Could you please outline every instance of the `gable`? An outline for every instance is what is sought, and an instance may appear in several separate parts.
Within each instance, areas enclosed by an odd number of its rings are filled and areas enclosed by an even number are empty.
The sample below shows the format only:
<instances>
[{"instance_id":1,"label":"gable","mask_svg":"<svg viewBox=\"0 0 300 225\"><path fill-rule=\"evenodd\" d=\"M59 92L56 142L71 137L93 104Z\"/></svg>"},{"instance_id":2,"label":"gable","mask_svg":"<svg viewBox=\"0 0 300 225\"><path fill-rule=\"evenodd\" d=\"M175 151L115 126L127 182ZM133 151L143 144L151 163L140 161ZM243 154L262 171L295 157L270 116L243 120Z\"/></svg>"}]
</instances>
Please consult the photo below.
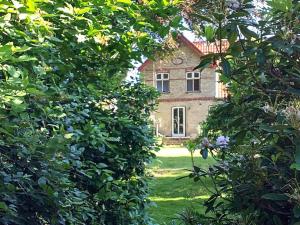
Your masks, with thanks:
<instances>
[{"instance_id":1,"label":"gable","mask_svg":"<svg viewBox=\"0 0 300 225\"><path fill-rule=\"evenodd\" d=\"M154 62L155 65L156 63L156 68L158 68L162 66L165 67L175 66L181 64L181 59L187 62L192 58L197 60L196 64L191 65L189 66L194 67L199 64L200 57L204 55L195 45L186 38L184 36L180 35L178 39L179 48L174 51L171 55L163 59L161 59L154 61L147 59L138 69L139 72L142 72L146 70L151 70Z\"/></svg>"}]
</instances>

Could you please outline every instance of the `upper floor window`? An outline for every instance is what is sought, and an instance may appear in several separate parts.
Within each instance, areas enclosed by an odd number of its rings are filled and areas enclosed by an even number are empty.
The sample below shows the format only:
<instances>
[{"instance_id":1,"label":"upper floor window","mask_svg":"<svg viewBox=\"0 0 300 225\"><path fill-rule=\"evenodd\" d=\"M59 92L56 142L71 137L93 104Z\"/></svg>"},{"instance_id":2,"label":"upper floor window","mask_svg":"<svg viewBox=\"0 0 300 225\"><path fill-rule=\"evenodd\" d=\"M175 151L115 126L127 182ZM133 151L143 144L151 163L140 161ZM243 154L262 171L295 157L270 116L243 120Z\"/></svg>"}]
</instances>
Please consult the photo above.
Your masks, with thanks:
<instances>
[{"instance_id":1,"label":"upper floor window","mask_svg":"<svg viewBox=\"0 0 300 225\"><path fill-rule=\"evenodd\" d=\"M199 92L200 90L200 72L189 72L187 73L186 74L187 90L187 92Z\"/></svg>"},{"instance_id":2,"label":"upper floor window","mask_svg":"<svg viewBox=\"0 0 300 225\"><path fill-rule=\"evenodd\" d=\"M157 74L156 75L156 86L158 91L162 93L168 93L169 91L169 74L167 73L159 73Z\"/></svg>"}]
</instances>

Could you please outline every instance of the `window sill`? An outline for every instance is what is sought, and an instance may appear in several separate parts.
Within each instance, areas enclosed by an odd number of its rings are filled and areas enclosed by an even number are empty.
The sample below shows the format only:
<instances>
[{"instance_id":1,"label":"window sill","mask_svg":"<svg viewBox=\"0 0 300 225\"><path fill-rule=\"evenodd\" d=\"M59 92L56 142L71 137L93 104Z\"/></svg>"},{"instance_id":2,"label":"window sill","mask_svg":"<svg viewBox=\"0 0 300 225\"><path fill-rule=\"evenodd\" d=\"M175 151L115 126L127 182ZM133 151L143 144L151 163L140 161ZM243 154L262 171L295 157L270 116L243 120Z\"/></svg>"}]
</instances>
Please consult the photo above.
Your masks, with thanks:
<instances>
[{"instance_id":1,"label":"window sill","mask_svg":"<svg viewBox=\"0 0 300 225\"><path fill-rule=\"evenodd\" d=\"M190 136L165 136L165 138L172 139L189 139L192 137Z\"/></svg>"},{"instance_id":2,"label":"window sill","mask_svg":"<svg viewBox=\"0 0 300 225\"><path fill-rule=\"evenodd\" d=\"M203 93L200 91L186 91L187 94L192 93Z\"/></svg>"},{"instance_id":3,"label":"window sill","mask_svg":"<svg viewBox=\"0 0 300 225\"><path fill-rule=\"evenodd\" d=\"M158 92L161 94L170 94L170 92Z\"/></svg>"}]
</instances>

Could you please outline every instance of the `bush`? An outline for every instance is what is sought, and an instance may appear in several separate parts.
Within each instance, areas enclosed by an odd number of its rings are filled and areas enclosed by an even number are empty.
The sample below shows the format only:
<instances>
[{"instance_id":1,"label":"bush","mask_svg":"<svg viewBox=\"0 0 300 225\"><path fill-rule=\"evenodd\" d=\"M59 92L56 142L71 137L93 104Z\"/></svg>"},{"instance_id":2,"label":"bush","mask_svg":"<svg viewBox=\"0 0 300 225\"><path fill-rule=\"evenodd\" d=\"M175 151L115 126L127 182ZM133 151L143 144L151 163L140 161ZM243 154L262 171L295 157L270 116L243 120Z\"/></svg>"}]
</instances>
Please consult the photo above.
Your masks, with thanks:
<instances>
[{"instance_id":1,"label":"bush","mask_svg":"<svg viewBox=\"0 0 300 225\"><path fill-rule=\"evenodd\" d=\"M133 84L121 82L124 78L127 70L132 67L132 60L140 60L142 54L148 55L159 46L159 42L169 32L173 15L177 11L175 4L155 2L140 4L129 1L77 1L29 1L4 1L0 6L1 43L0 48L0 217L0 224L8 225L69 224L83 225L104 224L151 224L150 220L145 212L148 201L144 170L145 164L152 158L155 147L148 117L155 104L156 92L138 83ZM157 15L166 26L159 26L158 18L153 18L153 14Z\"/></svg>"},{"instance_id":2,"label":"bush","mask_svg":"<svg viewBox=\"0 0 300 225\"><path fill-rule=\"evenodd\" d=\"M228 50L214 55L209 55L201 62L200 67L204 66L212 61L219 60L222 74L221 79L228 87L230 95L226 102L213 107L206 122L203 126L203 133L196 142L202 152L210 152L212 156L216 158L217 164L206 171L196 167L191 175L196 182L206 176L211 178L215 186L210 197L205 204L208 213L215 216L202 224L216 224L295 225L300 222L299 201L299 140L299 111L299 73L300 69L299 60L299 28L298 24L299 6L299 1L285 1L273 0L260 9L256 7L254 1L225 1L219 5L212 7L212 1L200 2L196 4L202 4L202 16L213 16L215 23L209 18L203 22L204 32L211 41L226 38L230 44ZM230 136L229 146L221 147L214 140L221 135ZM202 142L206 136L209 140ZM206 12L203 7L208 7Z\"/></svg>"}]
</instances>

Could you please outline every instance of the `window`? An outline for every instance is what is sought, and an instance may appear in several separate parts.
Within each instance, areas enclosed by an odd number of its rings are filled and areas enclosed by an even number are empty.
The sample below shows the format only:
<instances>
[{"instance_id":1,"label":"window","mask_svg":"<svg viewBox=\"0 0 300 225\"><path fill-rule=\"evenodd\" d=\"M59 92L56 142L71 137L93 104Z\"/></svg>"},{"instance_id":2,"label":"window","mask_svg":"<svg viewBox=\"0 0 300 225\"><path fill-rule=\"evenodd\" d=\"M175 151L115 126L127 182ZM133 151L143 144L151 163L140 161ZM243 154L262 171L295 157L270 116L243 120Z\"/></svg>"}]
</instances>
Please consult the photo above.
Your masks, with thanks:
<instances>
[{"instance_id":1,"label":"window","mask_svg":"<svg viewBox=\"0 0 300 225\"><path fill-rule=\"evenodd\" d=\"M158 91L162 93L168 93L169 91L169 74L167 73L158 73L160 74L156 74L156 86Z\"/></svg>"},{"instance_id":2,"label":"window","mask_svg":"<svg viewBox=\"0 0 300 225\"><path fill-rule=\"evenodd\" d=\"M186 74L187 86L187 92L199 92L200 90L200 73L198 72L189 72Z\"/></svg>"}]
</instances>

